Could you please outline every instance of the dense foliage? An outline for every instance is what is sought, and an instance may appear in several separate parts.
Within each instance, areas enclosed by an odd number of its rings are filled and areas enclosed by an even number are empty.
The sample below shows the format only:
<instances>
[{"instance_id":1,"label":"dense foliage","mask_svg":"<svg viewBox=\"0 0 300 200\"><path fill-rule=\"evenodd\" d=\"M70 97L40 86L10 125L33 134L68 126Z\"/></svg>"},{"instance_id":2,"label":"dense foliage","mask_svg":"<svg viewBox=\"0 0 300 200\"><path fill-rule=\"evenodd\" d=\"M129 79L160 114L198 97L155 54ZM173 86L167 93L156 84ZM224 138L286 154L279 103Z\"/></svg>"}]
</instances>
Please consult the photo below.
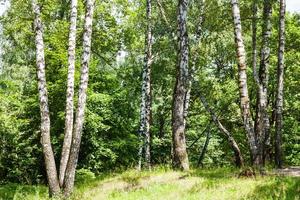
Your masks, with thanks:
<instances>
[{"instance_id":1,"label":"dense foliage","mask_svg":"<svg viewBox=\"0 0 300 200\"><path fill-rule=\"evenodd\" d=\"M92 55L88 93L88 102L78 167L89 170L97 174L112 170L134 167L137 161L139 112L141 87L141 69L143 64L145 23L145 6L142 0L108 0L106 1L96 1L92 43ZM1 43L0 99L0 182L8 181L30 183L45 182L45 174L40 142L40 120L34 58L34 37L32 29L33 16L28 1L11 0L9 9L1 18L2 33ZM206 136L204 131L207 126L211 126L211 139L203 164L207 166L216 166L231 165L233 161L233 153L226 141L211 121L210 117L203 107L196 94L200 92L204 94L224 125L232 134L239 144L243 154L249 161L248 147L240 115L237 79L237 71L230 4L224 0L206 0L205 5L205 18L202 29L201 40L199 44L194 41L199 11L196 1L190 1L188 23L191 57L196 56L197 70L195 77L200 83L192 88L192 99L187 126L187 143L190 162L196 164ZM176 33L176 1L165 0L163 6L169 25L164 21L159 7L154 0L153 13L153 26L154 42L153 46L154 62L152 68L152 122L151 131L152 137L151 150L153 164L169 164L171 160L171 116L172 96L175 78L176 54L174 47L174 33ZM66 0L44 0L42 10L44 25L44 38L46 49L46 69L51 119L51 134L55 155L58 163L63 139L64 127L67 66L67 42L69 22L69 6ZM300 15L288 13L287 23L285 90L283 143L284 161L285 165L300 165L300 128L299 124L300 114L300 95L299 90L300 78ZM269 88L270 100L269 112L271 118L275 102L278 28L278 13L274 11L272 19L271 59ZM251 54L251 20L247 17L251 15L251 1L243 0L241 6L244 32L248 54ZM83 1L79 1L77 54L80 58L84 6ZM249 78L251 105L255 106L256 87L253 79ZM76 65L76 80L79 79L79 59ZM275 128L272 123L272 139ZM253 76L249 68L249 77ZM279 8L274 3L274 10Z\"/></svg>"}]
</instances>

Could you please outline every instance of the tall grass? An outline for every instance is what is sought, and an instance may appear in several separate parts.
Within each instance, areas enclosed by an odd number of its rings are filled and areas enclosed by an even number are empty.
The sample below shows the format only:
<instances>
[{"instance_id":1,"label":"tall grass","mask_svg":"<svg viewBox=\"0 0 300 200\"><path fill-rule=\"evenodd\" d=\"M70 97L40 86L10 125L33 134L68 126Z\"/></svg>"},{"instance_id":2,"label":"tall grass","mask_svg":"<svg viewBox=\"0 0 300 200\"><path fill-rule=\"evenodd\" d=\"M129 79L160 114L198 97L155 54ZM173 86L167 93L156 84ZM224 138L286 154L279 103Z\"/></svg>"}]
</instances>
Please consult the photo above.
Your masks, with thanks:
<instances>
[{"instance_id":1,"label":"tall grass","mask_svg":"<svg viewBox=\"0 0 300 200\"><path fill-rule=\"evenodd\" d=\"M139 172L135 170L129 170L122 173L105 175L98 177L88 176L91 178L83 178L77 179L76 188L71 199L74 200L104 199L115 200L176 200L237 200L292 200L300 200L300 178L294 177L287 177L271 176L247 178L238 178L238 171L230 168L206 169L191 170L190 172L184 172L174 171L169 168L157 168L152 171ZM47 186L30 186L14 184L0 185L0 200L48 200Z\"/></svg>"}]
</instances>

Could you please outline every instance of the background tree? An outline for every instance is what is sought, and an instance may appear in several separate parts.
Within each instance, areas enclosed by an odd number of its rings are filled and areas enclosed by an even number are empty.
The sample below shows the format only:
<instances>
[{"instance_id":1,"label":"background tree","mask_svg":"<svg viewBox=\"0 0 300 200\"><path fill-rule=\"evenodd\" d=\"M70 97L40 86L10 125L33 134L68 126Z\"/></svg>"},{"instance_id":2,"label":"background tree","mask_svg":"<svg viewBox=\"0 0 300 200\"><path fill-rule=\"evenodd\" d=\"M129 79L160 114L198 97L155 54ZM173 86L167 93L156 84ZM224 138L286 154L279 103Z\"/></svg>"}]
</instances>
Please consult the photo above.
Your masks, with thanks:
<instances>
[{"instance_id":1,"label":"background tree","mask_svg":"<svg viewBox=\"0 0 300 200\"><path fill-rule=\"evenodd\" d=\"M271 30L272 28L271 24L272 8L272 4L270 0L265 0L263 6L264 4L263 12L262 35L262 41L260 53L260 60L259 73L257 78L258 82L257 106L256 111L255 128L257 144L258 144L258 154L259 164L263 166L267 152L270 147L269 146L270 140L269 136L270 126L268 111L267 112L268 104L268 90L269 72L269 68L270 50L271 52L270 45Z\"/></svg>"},{"instance_id":2,"label":"background tree","mask_svg":"<svg viewBox=\"0 0 300 200\"><path fill-rule=\"evenodd\" d=\"M150 144L151 139L150 134L151 111L151 65L153 61L152 50L152 30L151 13L152 11L151 0L146 0L146 18L147 30L145 36L145 55L143 68L142 81L142 92L141 101L140 116L141 120L140 125L140 131L139 129L141 139L140 143L139 152L139 162L138 167L140 171L142 162L142 152L144 147L146 168L151 169Z\"/></svg>"},{"instance_id":3,"label":"background tree","mask_svg":"<svg viewBox=\"0 0 300 200\"><path fill-rule=\"evenodd\" d=\"M284 61L285 39L285 11L286 7L285 0L280 0L279 24L279 34L278 45L279 43L278 51L278 55L277 76L277 87L276 108L276 121L275 125L276 125L275 146L275 163L278 168L282 168L282 149L281 151L282 138L281 140L282 134L283 122L282 118L283 106L283 98L284 76Z\"/></svg>"},{"instance_id":4,"label":"background tree","mask_svg":"<svg viewBox=\"0 0 300 200\"><path fill-rule=\"evenodd\" d=\"M137 0L131 1L96 1L95 6L89 74L89 83L84 125L76 175L89 171L97 176L107 172L129 169L136 166L139 138L137 133L140 123L140 97L142 81L141 76L145 53L145 34L146 30L145 17L145 4ZM27 1L12 1L7 11L0 19L1 27L0 112L0 183L13 182L32 184L47 184L47 176L43 162L42 147L40 143L40 114L36 74L34 34L32 27L33 15L31 6ZM202 25L201 41L197 42L195 38L199 22L200 4L191 1L188 5L188 23L190 51L189 67L195 61L196 70L193 74L195 80L201 81L201 91L222 124L231 134L239 146L246 165L251 162L249 146L241 116L239 94L237 61L235 51L235 43L232 31L232 19L231 6L227 1L207 0L203 6L204 18ZM151 161L154 166L171 164L172 134L172 98L175 81L177 60L176 34L170 34L170 28L176 31L177 21L177 2L170 0L160 1L169 25L163 20L158 4L153 0L152 13L153 50L155 54L152 65L151 83L152 89ZM43 20L47 84L51 124L51 141L57 165L61 154L64 135L68 62L68 39L70 24L70 5L65 6L59 1L48 1L43 1L41 16ZM282 138L282 159L285 165L299 165L299 105L299 60L300 33L299 14L286 13L286 37L285 60L284 102ZM206 140L206 135L202 133L212 119L195 93L200 89L193 84L191 91L189 114L186 120L186 144L191 166L196 166L199 158L199 154ZM235 164L235 156L226 138L216 127L212 125L209 143L202 163L204 167L231 166ZM272 34L270 40L270 55L268 91L269 95L269 108L275 109L277 73L278 23L273 23ZM240 4L245 50L251 53L252 21L249 17L252 13L252 1L245 0ZM256 108L256 84L252 77L252 68L247 68L249 94L251 111ZM84 17L77 17L76 57L81 58ZM75 82L74 89L78 92L80 76L80 58L75 63ZM78 0L78 16L84 16L85 11L84 1ZM262 19L257 17L257 33L261 32ZM272 157L274 153L275 143L271 126ZM276 10L271 17L274 22L280 19ZM261 46L260 35L257 39L257 47ZM270 119L270 125L275 120L274 115ZM263 3L259 0L258 7L262 8ZM258 9L258 16L262 15L262 9ZM73 101L77 106L77 97ZM249 56L248 64L252 63ZM275 3L273 9L278 9ZM80 181L75 179L75 184Z\"/></svg>"},{"instance_id":5,"label":"background tree","mask_svg":"<svg viewBox=\"0 0 300 200\"><path fill-rule=\"evenodd\" d=\"M243 158L239 147L237 143L230 133L222 124L213 110L211 109L206 100L205 97L200 94L199 93L199 97L203 105L209 114L210 114L213 121L216 125L220 131L227 139L230 146L234 152L235 158L235 163L237 167L243 167L244 163L244 159ZM209 138L209 134L208 133L207 138L204 147L208 145ZM201 154L200 158L198 162L198 167L200 163L200 161L204 158L201 158L205 155Z\"/></svg>"},{"instance_id":6,"label":"background tree","mask_svg":"<svg viewBox=\"0 0 300 200\"><path fill-rule=\"evenodd\" d=\"M172 123L173 145L173 165L184 170L189 170L189 164L188 157L186 149L185 128L185 119L184 114L185 108L186 94L188 87L189 76L188 67L188 43L187 22L187 18L188 0L179 0L178 3L178 57L177 73L176 78L176 82L174 90L173 100L172 117Z\"/></svg>"}]
</instances>

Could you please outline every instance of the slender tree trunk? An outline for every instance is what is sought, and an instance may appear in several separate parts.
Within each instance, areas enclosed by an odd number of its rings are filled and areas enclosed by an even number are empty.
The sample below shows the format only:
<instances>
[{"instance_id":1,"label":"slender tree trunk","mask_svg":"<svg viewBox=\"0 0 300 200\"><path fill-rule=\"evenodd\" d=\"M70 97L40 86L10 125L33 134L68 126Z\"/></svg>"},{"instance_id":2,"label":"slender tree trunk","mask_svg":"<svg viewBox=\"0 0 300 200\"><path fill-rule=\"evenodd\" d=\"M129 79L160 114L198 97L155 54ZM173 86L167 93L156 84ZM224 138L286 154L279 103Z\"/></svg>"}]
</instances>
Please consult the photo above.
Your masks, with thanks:
<instances>
[{"instance_id":1,"label":"slender tree trunk","mask_svg":"<svg viewBox=\"0 0 300 200\"><path fill-rule=\"evenodd\" d=\"M222 124L219 120L217 116L214 111L210 108L205 98L205 97L200 94L198 94L202 103L207 111L211 116L212 119L220 131L226 138L227 139L230 146L234 152L235 158L235 163L237 167L242 167L244 164L244 160L242 156L241 152L237 143L230 133Z\"/></svg>"},{"instance_id":2,"label":"slender tree trunk","mask_svg":"<svg viewBox=\"0 0 300 200\"><path fill-rule=\"evenodd\" d=\"M173 98L172 121L173 148L173 163L174 167L179 168L185 170L189 170L189 166L188 155L186 150L185 129L185 120L184 116L185 100L188 84L189 75L188 70L188 44L187 21L187 12L188 0L178 0L178 54L178 64L177 69L176 84L174 90Z\"/></svg>"},{"instance_id":3,"label":"slender tree trunk","mask_svg":"<svg viewBox=\"0 0 300 200\"><path fill-rule=\"evenodd\" d=\"M267 94L269 70L270 48L271 26L271 19L272 11L271 0L264 0L263 18L262 33L261 59L260 58L259 78L257 102L256 129L255 127L256 133L256 138L259 150L258 151L260 159L261 165L263 165L266 152L270 145L269 132L270 127L269 118L267 110L268 104L268 94Z\"/></svg>"},{"instance_id":4,"label":"slender tree trunk","mask_svg":"<svg viewBox=\"0 0 300 200\"><path fill-rule=\"evenodd\" d=\"M138 168L141 169L142 159L142 149L144 145L145 150L145 156L146 168L149 169L151 168L150 151L150 131L151 109L151 74L152 52L152 29L151 14L152 10L151 5L151 0L146 0L146 10L147 30L145 36L145 53L143 70L142 81L142 98L140 114L140 136L141 140L140 143L146 143L140 146L139 153L139 164ZM143 140L144 137L144 142Z\"/></svg>"},{"instance_id":5,"label":"slender tree trunk","mask_svg":"<svg viewBox=\"0 0 300 200\"><path fill-rule=\"evenodd\" d=\"M238 3L238 0L231 0L232 10L234 25L234 32L235 36L236 50L238 66L239 91L240 95L240 106L244 125L247 135L248 141L250 148L252 159L253 165L258 165L259 161L257 156L258 150L255 135L253 122L251 117L249 97L248 93L247 78L246 54L242 34L242 28L241 24L240 11Z\"/></svg>"},{"instance_id":6,"label":"slender tree trunk","mask_svg":"<svg viewBox=\"0 0 300 200\"><path fill-rule=\"evenodd\" d=\"M194 77L195 72L196 74L196 62L199 55L199 43L201 40L202 32L202 28L204 20L204 2L203 0L199 0L199 19L195 35L195 47L196 48L192 49L192 59L189 77L187 91L186 90L185 101L184 112L185 124L186 126L186 123L188 115L188 111L190 103L191 94L192 84Z\"/></svg>"},{"instance_id":7,"label":"slender tree trunk","mask_svg":"<svg viewBox=\"0 0 300 200\"><path fill-rule=\"evenodd\" d=\"M54 156L51 144L50 135L50 120L48 102L48 98L46 82L45 66L44 49L43 34L43 30L40 11L40 7L36 1L37 0L32 0L32 8L35 16L34 21L35 38L36 52L36 58L37 72L38 84L39 98L41 121L41 141L44 157L49 188L49 192L50 196L55 196L59 195L60 191L59 183L57 173Z\"/></svg>"},{"instance_id":8,"label":"slender tree trunk","mask_svg":"<svg viewBox=\"0 0 300 200\"><path fill-rule=\"evenodd\" d=\"M203 166L203 163L202 162L204 158L205 154L207 150L207 148L209 144L210 138L211 138L210 136L211 132L210 127L207 131L206 138L205 142L200 155L198 161L197 166L199 167L200 165Z\"/></svg>"},{"instance_id":9,"label":"slender tree trunk","mask_svg":"<svg viewBox=\"0 0 300 200\"><path fill-rule=\"evenodd\" d=\"M202 27L204 20L204 4L203 0L199 0L199 13L200 11L199 17L199 21L197 27L196 34L195 32L196 40L196 46L194 51L192 52L197 55L193 56L192 63L190 71L190 78L189 78L187 90L185 96L184 115L184 121L186 127L186 122L188 114L188 111L190 103L190 99L191 95L190 96L192 86L193 76L196 70L195 69L197 57L198 46L197 46L201 38ZM161 15L166 25L168 26L170 35L171 35L171 39L175 38L172 36L174 35L172 29L166 16L162 4L160 0L157 0L158 7ZM174 39L174 43L175 45L175 41ZM177 46L175 46L176 48L177 50Z\"/></svg>"},{"instance_id":10,"label":"slender tree trunk","mask_svg":"<svg viewBox=\"0 0 300 200\"><path fill-rule=\"evenodd\" d=\"M159 112L158 121L159 131L158 136L160 139L164 138L165 134L165 130L164 130L166 122L166 113L163 107L164 106L162 106L158 108Z\"/></svg>"},{"instance_id":11,"label":"slender tree trunk","mask_svg":"<svg viewBox=\"0 0 300 200\"><path fill-rule=\"evenodd\" d=\"M142 167L143 156L144 140L143 136L141 132L139 132L139 145L138 156L138 160L139 158L138 163L137 170L140 171L141 171Z\"/></svg>"},{"instance_id":12,"label":"slender tree trunk","mask_svg":"<svg viewBox=\"0 0 300 200\"><path fill-rule=\"evenodd\" d=\"M175 31L170 24L169 21L166 16L165 11L162 4L160 0L156 0L156 2L157 2L160 13L161 16L163 20L167 26L168 30L167 33L168 33L171 40L174 46L174 50L175 48L177 51L178 46L177 48L177 43L175 35Z\"/></svg>"},{"instance_id":13,"label":"slender tree trunk","mask_svg":"<svg viewBox=\"0 0 300 200\"><path fill-rule=\"evenodd\" d=\"M258 11L257 4L257 0L253 0L252 10L253 14L252 19L252 59L253 75L254 79L257 84L259 84L259 81L257 73L257 9Z\"/></svg>"},{"instance_id":14,"label":"slender tree trunk","mask_svg":"<svg viewBox=\"0 0 300 200\"><path fill-rule=\"evenodd\" d=\"M81 73L79 90L78 97L78 106L76 112L75 124L74 126L72 142L69 159L66 170L64 188L64 194L67 198L71 193L74 186L75 172L77 164L80 147L83 126L84 120L85 108L87 96L88 77L89 67L89 63L91 52L92 27L94 7L94 0L86 0L86 10L84 26L83 43L83 53L81 63Z\"/></svg>"},{"instance_id":15,"label":"slender tree trunk","mask_svg":"<svg viewBox=\"0 0 300 200\"><path fill-rule=\"evenodd\" d=\"M212 122L210 122L201 133L202 134L199 134L197 139L192 142L188 147L188 149L192 148L200 139L209 128L210 130L211 123Z\"/></svg>"},{"instance_id":16,"label":"slender tree trunk","mask_svg":"<svg viewBox=\"0 0 300 200\"><path fill-rule=\"evenodd\" d=\"M276 109L276 120L275 125L276 129L275 140L275 163L278 168L282 168L283 163L282 162L282 152L281 147L282 141L281 136L282 138L283 118L283 101L284 79L284 60L285 38L285 20L286 4L285 0L280 0L280 8L279 29L279 40L278 57L277 78L277 88Z\"/></svg>"},{"instance_id":17,"label":"slender tree trunk","mask_svg":"<svg viewBox=\"0 0 300 200\"><path fill-rule=\"evenodd\" d=\"M166 16L165 12L163 8L163 6L160 0L156 0L158 5L158 6L161 16L163 19L165 23L168 27L171 35L173 35L172 27L171 27L169 22Z\"/></svg>"},{"instance_id":18,"label":"slender tree trunk","mask_svg":"<svg viewBox=\"0 0 300 200\"><path fill-rule=\"evenodd\" d=\"M73 125L74 108L73 107L74 85L75 63L76 36L77 11L77 0L71 0L71 8L69 37L68 60L68 78L67 82L66 103L65 129L64 141L62 151L60 165L59 178L60 186L63 186L65 174L65 172L67 165L69 157L72 139Z\"/></svg>"}]
</instances>

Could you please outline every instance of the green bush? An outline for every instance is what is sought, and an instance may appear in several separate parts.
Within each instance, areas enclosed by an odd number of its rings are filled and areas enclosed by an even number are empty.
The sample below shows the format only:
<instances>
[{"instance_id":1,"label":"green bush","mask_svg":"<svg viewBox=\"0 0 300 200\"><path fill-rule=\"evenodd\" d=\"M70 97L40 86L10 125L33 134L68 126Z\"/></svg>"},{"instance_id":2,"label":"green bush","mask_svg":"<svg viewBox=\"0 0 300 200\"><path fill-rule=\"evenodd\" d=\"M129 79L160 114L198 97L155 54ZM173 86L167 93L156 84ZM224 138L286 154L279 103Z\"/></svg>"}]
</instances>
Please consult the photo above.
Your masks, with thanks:
<instances>
[{"instance_id":1,"label":"green bush","mask_svg":"<svg viewBox=\"0 0 300 200\"><path fill-rule=\"evenodd\" d=\"M80 170L76 170L75 182L78 184L84 184L88 183L96 178L95 174L89 170L87 169L78 169Z\"/></svg>"}]
</instances>

